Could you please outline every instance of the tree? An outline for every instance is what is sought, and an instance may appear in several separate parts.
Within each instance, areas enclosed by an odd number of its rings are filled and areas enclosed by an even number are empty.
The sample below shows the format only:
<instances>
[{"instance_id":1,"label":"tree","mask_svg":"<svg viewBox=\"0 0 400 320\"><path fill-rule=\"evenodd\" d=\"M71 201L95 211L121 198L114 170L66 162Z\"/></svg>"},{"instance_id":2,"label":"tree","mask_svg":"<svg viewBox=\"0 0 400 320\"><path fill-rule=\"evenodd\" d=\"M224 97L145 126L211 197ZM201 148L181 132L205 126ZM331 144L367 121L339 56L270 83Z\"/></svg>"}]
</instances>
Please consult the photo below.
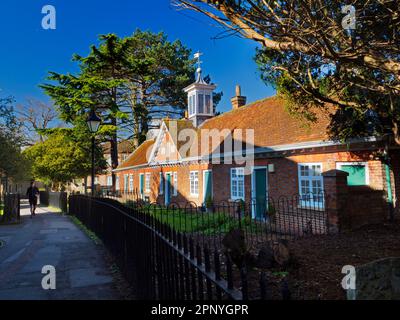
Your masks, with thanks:
<instances>
[{"instance_id":1,"label":"tree","mask_svg":"<svg viewBox=\"0 0 400 320\"><path fill-rule=\"evenodd\" d=\"M156 34L137 30L132 36L122 39L113 34L100 36L100 46L92 46L91 51L87 57L75 55L73 59L79 63L80 72L76 75L69 74L65 75L51 72L49 78L57 84L46 84L42 86L58 106L62 119L71 123L83 117L91 109L96 109L102 116L108 126L102 126L102 134L107 137L111 143L111 159L113 170L118 166L117 129L131 131L125 136L134 138L139 144L145 139L149 123L154 115L165 113L182 113L186 102L182 89L194 80L194 61L190 59L190 51L178 41L169 42L163 33ZM113 174L113 187L115 188L115 174Z\"/></svg>"},{"instance_id":2,"label":"tree","mask_svg":"<svg viewBox=\"0 0 400 320\"><path fill-rule=\"evenodd\" d=\"M8 181L8 178L13 178L16 182L26 178L27 168L27 164L21 153L21 147L24 142L24 138L21 129L21 124L18 120L15 114L13 104L14 100L11 96L6 98L0 98L0 177L5 177Z\"/></svg>"},{"instance_id":3,"label":"tree","mask_svg":"<svg viewBox=\"0 0 400 320\"><path fill-rule=\"evenodd\" d=\"M25 136L28 137L28 144L32 144L39 140L43 142L44 136L37 132L50 128L49 127L56 118L57 118L58 114L52 105L49 105L41 101L33 99L28 99L26 104L17 106L17 110L18 120L22 123L25 130Z\"/></svg>"},{"instance_id":4,"label":"tree","mask_svg":"<svg viewBox=\"0 0 400 320\"><path fill-rule=\"evenodd\" d=\"M57 187L73 180L74 179L87 177L91 171L91 138L85 123L81 123L73 128L62 128L50 129L41 131L42 135L46 136L43 142L39 141L34 145L24 151L24 155L31 163L32 176L48 185L52 185L53 187ZM104 159L101 146L97 145L95 150L96 166L96 172L102 172L106 167L106 163Z\"/></svg>"},{"instance_id":5,"label":"tree","mask_svg":"<svg viewBox=\"0 0 400 320\"><path fill-rule=\"evenodd\" d=\"M177 6L194 10L202 13L218 22L226 31L258 42L262 48L258 50L256 58L262 72L262 79L276 86L278 93L285 97L290 111L302 114L309 120L315 119L314 107L334 110L329 131L332 137L344 140L353 137L370 135L385 136L390 135L400 145L400 40L400 6L398 0L387 0L371 1L359 0L351 1L351 6L344 7L342 2L331 0L244 1L240 0L213 1L205 0L180 0L175 2Z\"/></svg>"}]
</instances>

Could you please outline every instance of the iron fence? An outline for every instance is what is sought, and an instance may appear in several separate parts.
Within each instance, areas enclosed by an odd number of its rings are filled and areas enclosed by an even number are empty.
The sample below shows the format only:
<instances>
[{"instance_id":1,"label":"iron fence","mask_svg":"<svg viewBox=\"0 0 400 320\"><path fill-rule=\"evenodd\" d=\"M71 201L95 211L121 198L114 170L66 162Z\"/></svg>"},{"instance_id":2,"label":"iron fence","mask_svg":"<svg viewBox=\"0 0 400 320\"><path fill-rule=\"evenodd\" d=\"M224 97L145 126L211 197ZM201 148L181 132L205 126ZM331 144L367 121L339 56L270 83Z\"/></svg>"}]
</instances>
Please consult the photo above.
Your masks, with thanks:
<instances>
[{"instance_id":1,"label":"iron fence","mask_svg":"<svg viewBox=\"0 0 400 320\"><path fill-rule=\"evenodd\" d=\"M290 225L290 217L278 218L282 214L280 202L276 203L273 223L271 210L269 216L254 218L254 203L228 203L205 207L198 207L191 203L181 206L173 203L166 207L126 198L123 204L120 195L114 198L96 198L73 194L69 199L69 213L74 215L90 229L96 233L115 257L126 278L135 290L136 297L143 299L203 300L224 299L242 300L253 299L269 299L275 290L274 295L286 300L291 296L286 277L282 278L278 286L272 287L268 272L264 269L255 267L251 258L252 252L248 246L250 243L254 253L258 245L275 242L292 236L299 228L300 224L294 229L286 227ZM290 216L299 213L305 220L310 213L310 208L304 208L299 212L294 205L288 212ZM269 209L274 204L268 203Z\"/></svg>"},{"instance_id":2,"label":"iron fence","mask_svg":"<svg viewBox=\"0 0 400 320\"><path fill-rule=\"evenodd\" d=\"M168 205L150 202L145 197L141 197L137 192L118 192L113 194L109 193L100 197L114 199L129 207L138 208L147 214L154 216L159 220L180 232L189 233L201 239L203 243L206 241L221 242L225 234L233 228L241 228L244 233L247 245L251 246L280 239L289 239L313 235L328 234L328 217L325 205L326 200L323 192L316 195L294 195L290 197L269 198L265 201L253 200L246 202L240 200L234 201L226 201L209 203L198 206L193 202L178 203L172 202Z\"/></svg>"},{"instance_id":3,"label":"iron fence","mask_svg":"<svg viewBox=\"0 0 400 320\"><path fill-rule=\"evenodd\" d=\"M4 203L3 213L0 217L0 223L10 223L19 222L20 220L20 195L18 194L7 193L3 195Z\"/></svg>"}]
</instances>

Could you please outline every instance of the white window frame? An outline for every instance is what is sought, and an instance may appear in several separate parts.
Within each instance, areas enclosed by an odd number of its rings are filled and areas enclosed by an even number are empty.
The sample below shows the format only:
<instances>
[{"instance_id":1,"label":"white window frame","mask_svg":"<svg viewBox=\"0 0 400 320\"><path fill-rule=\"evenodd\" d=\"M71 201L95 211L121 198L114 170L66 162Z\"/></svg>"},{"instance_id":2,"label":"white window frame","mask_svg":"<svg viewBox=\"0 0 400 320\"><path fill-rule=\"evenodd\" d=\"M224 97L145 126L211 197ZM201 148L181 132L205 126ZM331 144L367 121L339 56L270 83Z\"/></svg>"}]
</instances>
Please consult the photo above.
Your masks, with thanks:
<instances>
[{"instance_id":1,"label":"white window frame","mask_svg":"<svg viewBox=\"0 0 400 320\"><path fill-rule=\"evenodd\" d=\"M129 191L132 192L133 192L134 188L134 176L133 174L129 174Z\"/></svg>"},{"instance_id":2,"label":"white window frame","mask_svg":"<svg viewBox=\"0 0 400 320\"><path fill-rule=\"evenodd\" d=\"M118 174L116 177L116 191L120 191L120 177Z\"/></svg>"},{"instance_id":3,"label":"white window frame","mask_svg":"<svg viewBox=\"0 0 400 320\"><path fill-rule=\"evenodd\" d=\"M112 186L112 176L110 175L111 176L107 176L107 186Z\"/></svg>"},{"instance_id":4,"label":"white window frame","mask_svg":"<svg viewBox=\"0 0 400 320\"><path fill-rule=\"evenodd\" d=\"M301 182L302 180L306 180L310 182L310 186L312 187L312 181L315 180L321 181L321 188L322 192L321 195L323 195L324 191L324 183L322 174L323 170L323 163L319 162L313 162L309 163L298 163L298 187L300 198L300 206L303 207L308 207L319 208L323 209L324 207L324 199L322 199L322 202L314 202L313 199L306 201L302 200ZM308 179L304 177L301 176L301 166L320 166L320 175L318 176L308 176Z\"/></svg>"},{"instance_id":5,"label":"white window frame","mask_svg":"<svg viewBox=\"0 0 400 320\"><path fill-rule=\"evenodd\" d=\"M129 183L129 176L128 174L124 174L124 192L127 192L128 191Z\"/></svg>"},{"instance_id":6,"label":"white window frame","mask_svg":"<svg viewBox=\"0 0 400 320\"><path fill-rule=\"evenodd\" d=\"M192 94L188 95L189 116L195 115L197 113L196 110L196 94L194 93L190 93Z\"/></svg>"},{"instance_id":7,"label":"white window frame","mask_svg":"<svg viewBox=\"0 0 400 320\"><path fill-rule=\"evenodd\" d=\"M350 165L361 166L361 165L365 166L365 181L367 186L370 185L370 178L368 162L362 161L348 161L346 162L336 162L336 168L337 170L341 170L341 167L344 165Z\"/></svg>"},{"instance_id":8,"label":"white window frame","mask_svg":"<svg viewBox=\"0 0 400 320\"><path fill-rule=\"evenodd\" d=\"M172 194L173 196L177 196L178 194L178 174L177 172L173 172L172 174L173 186L173 190Z\"/></svg>"},{"instance_id":9,"label":"white window frame","mask_svg":"<svg viewBox=\"0 0 400 320\"><path fill-rule=\"evenodd\" d=\"M144 191L145 193L149 193L151 190L151 173L146 173L145 176L144 187Z\"/></svg>"},{"instance_id":10,"label":"white window frame","mask_svg":"<svg viewBox=\"0 0 400 320\"><path fill-rule=\"evenodd\" d=\"M199 196L199 171L195 170L196 171L190 171L189 176L189 182L190 196L197 197ZM194 179L191 178L196 176L195 174L197 174L197 178L198 179ZM197 183L197 194L196 191L196 181ZM192 181L193 180L193 190L192 187Z\"/></svg>"},{"instance_id":11,"label":"white window frame","mask_svg":"<svg viewBox=\"0 0 400 320\"><path fill-rule=\"evenodd\" d=\"M204 95L204 108L205 114L207 114L211 115L213 110L212 99L212 95L213 94L209 93ZM207 96L209 99L209 105L208 107L206 103L207 101ZM209 108L209 109L207 113L207 108Z\"/></svg>"},{"instance_id":12,"label":"white window frame","mask_svg":"<svg viewBox=\"0 0 400 320\"><path fill-rule=\"evenodd\" d=\"M230 169L230 194L231 200L245 200L245 193L246 195L245 188L245 182L244 167L236 167ZM239 194L239 183L243 183L243 194L241 197ZM238 182L236 184L237 186L236 195L234 195L233 182L234 181ZM241 178L238 178L237 170L238 171L239 169L242 173L241 174ZM236 171L236 178L233 178L233 172Z\"/></svg>"}]
</instances>

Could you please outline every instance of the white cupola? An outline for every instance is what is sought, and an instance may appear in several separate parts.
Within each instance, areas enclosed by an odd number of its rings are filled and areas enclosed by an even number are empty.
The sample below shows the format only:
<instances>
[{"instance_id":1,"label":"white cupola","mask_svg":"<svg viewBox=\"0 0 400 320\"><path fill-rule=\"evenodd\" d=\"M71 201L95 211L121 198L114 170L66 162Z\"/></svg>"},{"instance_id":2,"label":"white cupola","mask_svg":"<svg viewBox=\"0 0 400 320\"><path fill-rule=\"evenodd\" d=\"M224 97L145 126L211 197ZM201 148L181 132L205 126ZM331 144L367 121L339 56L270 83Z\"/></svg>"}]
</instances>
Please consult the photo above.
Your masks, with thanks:
<instances>
[{"instance_id":1,"label":"white cupola","mask_svg":"<svg viewBox=\"0 0 400 320\"><path fill-rule=\"evenodd\" d=\"M196 81L184 89L188 96L188 119L192 121L194 126L197 127L201 125L204 121L214 116L213 99L213 91L215 90L216 86L212 84L207 84L202 77L202 73L201 64L200 58L202 54L199 52L194 55L195 60L197 58L198 67L196 71Z\"/></svg>"}]
</instances>

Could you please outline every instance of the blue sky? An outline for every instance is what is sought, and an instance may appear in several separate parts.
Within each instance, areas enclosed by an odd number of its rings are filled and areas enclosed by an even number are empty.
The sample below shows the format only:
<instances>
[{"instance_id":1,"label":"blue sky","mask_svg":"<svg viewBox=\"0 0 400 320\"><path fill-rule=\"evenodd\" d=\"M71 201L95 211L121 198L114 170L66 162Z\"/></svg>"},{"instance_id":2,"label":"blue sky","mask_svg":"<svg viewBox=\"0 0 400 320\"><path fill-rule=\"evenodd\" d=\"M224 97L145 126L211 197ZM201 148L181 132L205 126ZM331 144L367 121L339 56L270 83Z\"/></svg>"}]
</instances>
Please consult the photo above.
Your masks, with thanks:
<instances>
[{"instance_id":1,"label":"blue sky","mask_svg":"<svg viewBox=\"0 0 400 320\"><path fill-rule=\"evenodd\" d=\"M171 5L170 0L156 0L150 1L127 0L0 0L0 27L1 37L0 60L0 96L14 95L20 104L27 98L48 99L37 86L44 82L48 71L54 71L63 73L76 71L76 65L71 61L72 53L78 53L84 55L88 53L90 45L97 43L98 34L115 33L121 36L130 35L137 28L155 32L164 31L171 40L179 39L194 51L201 50L204 54L203 74L210 74L213 80L224 93L224 97L218 108L221 112L230 109L230 99L234 94L234 86L239 83L242 87L242 94L248 96L248 103L274 94L274 90L262 83L253 57L255 52L256 44L249 40L232 37L216 40L212 39L222 30L206 17L190 11L179 11ZM57 30L45 30L41 28L42 7L49 4L55 6L57 13Z\"/></svg>"}]
</instances>

